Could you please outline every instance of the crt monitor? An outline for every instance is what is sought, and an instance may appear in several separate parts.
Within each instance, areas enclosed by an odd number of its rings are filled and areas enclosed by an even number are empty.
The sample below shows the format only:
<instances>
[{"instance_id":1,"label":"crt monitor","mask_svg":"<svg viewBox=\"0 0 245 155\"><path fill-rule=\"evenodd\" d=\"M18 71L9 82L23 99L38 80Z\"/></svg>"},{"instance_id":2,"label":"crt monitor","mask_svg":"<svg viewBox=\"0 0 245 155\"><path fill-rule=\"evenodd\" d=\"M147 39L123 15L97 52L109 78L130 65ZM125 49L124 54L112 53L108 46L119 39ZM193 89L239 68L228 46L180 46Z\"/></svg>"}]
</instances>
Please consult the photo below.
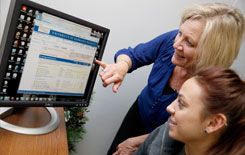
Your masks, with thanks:
<instances>
[{"instance_id":1,"label":"crt monitor","mask_svg":"<svg viewBox=\"0 0 245 155\"><path fill-rule=\"evenodd\" d=\"M10 6L0 48L0 106L9 106L13 107L18 106L22 107L27 106L88 106L91 96L98 71L99 66L94 63L96 59L101 60L105 47L109 33L109 29L61 12L53 9L28 0L11 0Z\"/></svg>"}]
</instances>

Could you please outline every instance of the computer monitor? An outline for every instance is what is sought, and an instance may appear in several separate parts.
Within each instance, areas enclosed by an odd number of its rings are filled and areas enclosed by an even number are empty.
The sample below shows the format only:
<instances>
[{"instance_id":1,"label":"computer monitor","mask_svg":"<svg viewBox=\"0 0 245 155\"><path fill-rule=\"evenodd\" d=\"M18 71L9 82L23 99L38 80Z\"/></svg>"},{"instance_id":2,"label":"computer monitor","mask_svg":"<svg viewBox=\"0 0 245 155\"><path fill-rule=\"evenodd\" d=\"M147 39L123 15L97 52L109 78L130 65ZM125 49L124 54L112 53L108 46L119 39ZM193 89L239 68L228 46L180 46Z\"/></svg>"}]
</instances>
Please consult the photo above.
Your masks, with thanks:
<instances>
[{"instance_id":1,"label":"computer monitor","mask_svg":"<svg viewBox=\"0 0 245 155\"><path fill-rule=\"evenodd\" d=\"M9 11L6 22L0 49L0 106L14 107L18 106L22 107L29 106L88 106L98 72L99 66L94 63L96 59L101 60L105 48L109 33L109 29L78 18L28 0L11 0Z\"/></svg>"}]
</instances>

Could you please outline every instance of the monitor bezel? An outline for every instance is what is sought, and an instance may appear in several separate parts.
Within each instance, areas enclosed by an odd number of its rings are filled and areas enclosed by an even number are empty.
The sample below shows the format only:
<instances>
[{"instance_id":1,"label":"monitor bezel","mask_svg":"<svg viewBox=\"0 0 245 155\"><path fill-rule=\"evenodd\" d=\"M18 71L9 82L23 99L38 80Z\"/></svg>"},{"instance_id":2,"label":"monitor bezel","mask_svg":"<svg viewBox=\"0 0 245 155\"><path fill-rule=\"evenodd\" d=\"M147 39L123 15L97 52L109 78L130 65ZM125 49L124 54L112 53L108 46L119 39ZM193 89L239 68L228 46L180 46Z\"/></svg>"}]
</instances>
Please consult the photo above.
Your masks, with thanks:
<instances>
[{"instance_id":1,"label":"monitor bezel","mask_svg":"<svg viewBox=\"0 0 245 155\"><path fill-rule=\"evenodd\" d=\"M95 24L87 21L65 13L43 5L38 3L27 0L11 0L11 1L3 33L2 38L0 49L0 73L4 73L7 67L8 59L11 53L12 43L14 39L15 32L20 14L21 7L24 5L34 8L38 10L58 17L72 22L80 24L84 26L92 28L104 33L103 37L104 37L101 48L100 47L100 52L95 55L95 59L101 60L104 52L106 43L109 35L110 29ZM98 73L99 65L96 64L94 60L87 85L85 90L85 94L81 102L77 102L49 101L6 101L4 100L0 101L0 107L28 107L26 106L35 107L56 107L73 106L77 106L88 107L93 90L96 79ZM2 82L5 75L0 74L0 86L2 86Z\"/></svg>"}]
</instances>

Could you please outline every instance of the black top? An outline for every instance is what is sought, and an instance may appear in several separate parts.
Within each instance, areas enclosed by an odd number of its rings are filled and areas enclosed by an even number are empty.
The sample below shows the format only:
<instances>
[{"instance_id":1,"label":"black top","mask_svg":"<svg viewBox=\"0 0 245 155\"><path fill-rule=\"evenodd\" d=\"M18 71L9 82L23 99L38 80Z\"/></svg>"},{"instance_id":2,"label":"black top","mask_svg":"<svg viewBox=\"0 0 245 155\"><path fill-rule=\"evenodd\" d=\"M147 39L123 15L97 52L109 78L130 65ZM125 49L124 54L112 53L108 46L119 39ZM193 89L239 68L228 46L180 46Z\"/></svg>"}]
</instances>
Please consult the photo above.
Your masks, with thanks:
<instances>
[{"instance_id":1,"label":"black top","mask_svg":"<svg viewBox=\"0 0 245 155\"><path fill-rule=\"evenodd\" d=\"M176 93L176 91L170 87L168 83L164 86L166 87L163 89L162 95L167 95L171 94Z\"/></svg>"}]
</instances>

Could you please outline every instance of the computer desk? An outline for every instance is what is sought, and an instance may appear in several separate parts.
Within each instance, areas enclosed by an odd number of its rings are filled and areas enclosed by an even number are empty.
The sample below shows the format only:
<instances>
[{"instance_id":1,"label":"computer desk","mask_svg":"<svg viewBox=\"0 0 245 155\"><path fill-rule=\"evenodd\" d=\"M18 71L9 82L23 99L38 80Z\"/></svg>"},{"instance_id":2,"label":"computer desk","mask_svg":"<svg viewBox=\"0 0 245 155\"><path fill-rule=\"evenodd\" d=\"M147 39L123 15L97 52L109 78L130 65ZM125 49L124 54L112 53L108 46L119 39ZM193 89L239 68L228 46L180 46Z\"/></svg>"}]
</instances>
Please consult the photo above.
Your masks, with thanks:
<instances>
[{"instance_id":1,"label":"computer desk","mask_svg":"<svg viewBox=\"0 0 245 155\"><path fill-rule=\"evenodd\" d=\"M28 135L20 134L12 132L2 129L0 129L0 155L68 155L68 147L67 140L66 127L64 117L64 109L60 107L59 108L55 108L59 115L60 119L60 124L56 130L47 134L39 135ZM17 108L13 114L3 119L8 122L17 125L27 127L39 127L44 125L48 123L50 119L50 115L46 109L41 107L30 107L26 108Z\"/></svg>"}]
</instances>

